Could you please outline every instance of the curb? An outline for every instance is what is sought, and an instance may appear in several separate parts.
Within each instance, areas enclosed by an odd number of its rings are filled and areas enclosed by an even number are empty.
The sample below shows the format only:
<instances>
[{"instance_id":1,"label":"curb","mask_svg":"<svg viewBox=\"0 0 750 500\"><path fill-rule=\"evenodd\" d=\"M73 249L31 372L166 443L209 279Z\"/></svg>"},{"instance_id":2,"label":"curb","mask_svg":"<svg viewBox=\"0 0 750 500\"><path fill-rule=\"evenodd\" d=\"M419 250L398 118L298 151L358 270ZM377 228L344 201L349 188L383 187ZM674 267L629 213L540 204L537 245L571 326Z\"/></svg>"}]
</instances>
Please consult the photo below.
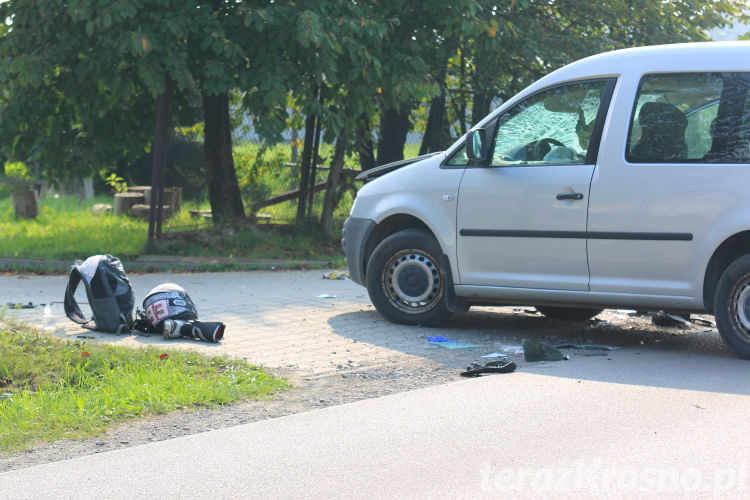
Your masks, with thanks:
<instances>
[{"instance_id":1,"label":"curb","mask_svg":"<svg viewBox=\"0 0 750 500\"><path fill-rule=\"evenodd\" d=\"M224 257L186 257L155 255L144 255L132 260L121 261L126 272L200 271L274 270L285 269L324 268L330 267L331 263L327 261L267 259L260 259L242 260ZM11 271L33 271L50 272L66 274L74 260L57 260L14 258L0 258L0 269Z\"/></svg>"}]
</instances>

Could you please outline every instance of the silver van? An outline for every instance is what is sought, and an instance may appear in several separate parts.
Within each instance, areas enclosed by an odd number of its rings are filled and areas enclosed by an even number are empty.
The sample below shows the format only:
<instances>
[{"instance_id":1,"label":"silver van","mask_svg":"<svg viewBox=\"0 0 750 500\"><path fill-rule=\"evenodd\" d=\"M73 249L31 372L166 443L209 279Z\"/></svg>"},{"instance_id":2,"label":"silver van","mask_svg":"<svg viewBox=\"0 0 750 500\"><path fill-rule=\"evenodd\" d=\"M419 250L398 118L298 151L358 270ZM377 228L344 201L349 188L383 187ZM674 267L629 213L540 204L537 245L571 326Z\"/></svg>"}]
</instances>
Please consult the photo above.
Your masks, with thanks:
<instances>
[{"instance_id":1,"label":"silver van","mask_svg":"<svg viewBox=\"0 0 750 500\"><path fill-rule=\"evenodd\" d=\"M360 175L371 180L360 189L344 228L343 243L352 280L366 287L377 310L391 321L409 324L435 324L473 305L504 304L533 305L550 318L587 319L610 307L713 313L722 338L741 357L750 359L750 65L750 41L667 45L620 50L583 59L551 73L508 100L443 153L373 169Z\"/></svg>"}]
</instances>

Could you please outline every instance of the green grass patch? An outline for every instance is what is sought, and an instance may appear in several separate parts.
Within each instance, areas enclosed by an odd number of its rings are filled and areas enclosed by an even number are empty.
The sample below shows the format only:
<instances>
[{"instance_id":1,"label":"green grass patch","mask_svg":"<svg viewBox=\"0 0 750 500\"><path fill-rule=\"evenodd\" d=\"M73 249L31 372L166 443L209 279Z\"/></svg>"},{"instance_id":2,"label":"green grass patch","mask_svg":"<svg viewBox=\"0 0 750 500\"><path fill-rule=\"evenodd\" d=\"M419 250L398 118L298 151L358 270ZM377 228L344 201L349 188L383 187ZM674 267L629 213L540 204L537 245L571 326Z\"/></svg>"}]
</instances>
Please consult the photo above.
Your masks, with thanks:
<instances>
[{"instance_id":1,"label":"green grass patch","mask_svg":"<svg viewBox=\"0 0 750 500\"><path fill-rule=\"evenodd\" d=\"M218 256L245 259L282 259L327 261L336 266L344 266L344 260L339 241L340 228L352 207L354 192L344 192L334 212L333 236L325 236L318 229L318 220L322 210L323 192L315 193L311 218L303 224L296 225L297 201L292 201L260 208L253 214L249 213L253 204L296 188L298 184L299 166L290 166L291 144L279 144L269 147L251 142L243 142L234 146L234 159L240 188L248 215L260 215L257 226L249 224L213 228L210 220L191 217L190 210L210 210L208 201L185 200L180 212L163 223L164 236L154 248L146 249L149 222L128 217L109 214L94 215L90 208L95 203L113 204L112 196L102 195L91 201L66 196L41 198L39 215L35 220L16 219L13 214L10 192L0 192L0 257L66 260L83 259L92 255L109 253L123 260L133 259L147 252L184 256ZM321 164L328 164L333 154L333 144L321 144ZM418 153L419 144L406 144L405 158L413 157ZM359 169L357 155L345 158L345 168ZM30 268L13 267L14 271L48 271L34 266ZM324 181L329 172L322 170L317 173L317 181ZM270 218L271 224L263 224Z\"/></svg>"},{"instance_id":2,"label":"green grass patch","mask_svg":"<svg viewBox=\"0 0 750 500\"><path fill-rule=\"evenodd\" d=\"M40 442L49 442L63 438L74 439L97 435L113 424L132 418L166 413L177 409L216 406L242 400L267 397L275 391L289 389L290 385L284 380L272 376L260 368L244 361L204 356L188 351L155 348L133 349L102 344L89 344L66 341L30 328L18 326L2 326L0 330L0 450L10 452L28 448Z\"/></svg>"},{"instance_id":3,"label":"green grass patch","mask_svg":"<svg viewBox=\"0 0 750 500\"><path fill-rule=\"evenodd\" d=\"M134 259L146 252L148 224L144 221L110 214L94 215L90 208L95 203L111 203L111 197L103 197L87 202L70 197L40 199L40 216L33 220L13 218L10 198L0 200L0 257L72 260L85 258L92 255L109 253L123 260ZM337 225L332 236L327 237L320 232L314 223L305 225L241 222L214 227L210 221L191 217L190 210L205 210L210 208L207 202L188 202L183 203L183 210L163 223L163 236L150 251L158 254L184 256L220 256L247 260L266 259L319 260L342 266L344 261L339 239L340 225L346 215L338 212ZM295 207L289 206L286 213L293 219Z\"/></svg>"},{"instance_id":4,"label":"green grass patch","mask_svg":"<svg viewBox=\"0 0 750 500\"><path fill-rule=\"evenodd\" d=\"M26 258L71 259L84 258L90 255L109 253L117 256L121 259L141 254L146 243L148 227L147 222L123 216L115 216L110 214L96 215L91 212L91 205L96 202L112 203L111 197L101 197L97 200L86 202L75 197L58 197L40 199L40 215L32 220L14 218L12 211L12 202L10 198L0 199L0 256Z\"/></svg>"}]
</instances>

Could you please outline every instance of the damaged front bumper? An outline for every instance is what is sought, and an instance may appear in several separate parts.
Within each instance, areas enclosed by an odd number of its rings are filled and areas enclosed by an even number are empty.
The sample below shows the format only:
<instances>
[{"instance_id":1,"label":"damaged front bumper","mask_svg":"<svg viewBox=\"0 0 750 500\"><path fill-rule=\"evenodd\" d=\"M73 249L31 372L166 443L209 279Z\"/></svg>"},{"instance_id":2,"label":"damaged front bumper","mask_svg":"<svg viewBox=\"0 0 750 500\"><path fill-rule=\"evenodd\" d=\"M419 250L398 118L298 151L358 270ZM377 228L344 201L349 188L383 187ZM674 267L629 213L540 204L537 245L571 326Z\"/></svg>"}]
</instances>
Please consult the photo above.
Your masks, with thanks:
<instances>
[{"instance_id":1,"label":"damaged front bumper","mask_svg":"<svg viewBox=\"0 0 750 500\"><path fill-rule=\"evenodd\" d=\"M372 230L376 225L374 221L370 219L350 217L345 222L342 231L342 246L347 260L350 279L360 285L365 286L365 253L366 243Z\"/></svg>"}]
</instances>

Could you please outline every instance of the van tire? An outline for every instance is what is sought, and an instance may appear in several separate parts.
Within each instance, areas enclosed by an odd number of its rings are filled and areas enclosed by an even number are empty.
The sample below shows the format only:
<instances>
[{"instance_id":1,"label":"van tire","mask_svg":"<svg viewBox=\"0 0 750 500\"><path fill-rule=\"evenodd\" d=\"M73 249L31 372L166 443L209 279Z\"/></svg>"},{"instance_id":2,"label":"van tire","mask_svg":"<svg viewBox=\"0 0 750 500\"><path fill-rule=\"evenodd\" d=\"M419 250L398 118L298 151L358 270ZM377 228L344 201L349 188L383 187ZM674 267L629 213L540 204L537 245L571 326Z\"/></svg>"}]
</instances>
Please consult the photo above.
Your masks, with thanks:
<instances>
[{"instance_id":1,"label":"van tire","mask_svg":"<svg viewBox=\"0 0 750 500\"><path fill-rule=\"evenodd\" d=\"M546 317L552 319L575 321L584 321L594 317L603 311L603 309L591 308L575 308L548 306L535 306L535 309L541 313Z\"/></svg>"},{"instance_id":2,"label":"van tire","mask_svg":"<svg viewBox=\"0 0 750 500\"><path fill-rule=\"evenodd\" d=\"M432 235L426 231L419 229L405 229L390 235L377 245L368 262L366 273L366 283L369 296L376 309L387 319L396 323L414 325L438 325L451 316L446 304L446 299L448 282L443 264L441 248Z\"/></svg>"},{"instance_id":3,"label":"van tire","mask_svg":"<svg viewBox=\"0 0 750 500\"><path fill-rule=\"evenodd\" d=\"M718 282L714 296L714 313L717 327L721 336L726 343L735 353L739 357L743 359L750 359L750 255L744 255L731 263L722 274Z\"/></svg>"}]
</instances>

